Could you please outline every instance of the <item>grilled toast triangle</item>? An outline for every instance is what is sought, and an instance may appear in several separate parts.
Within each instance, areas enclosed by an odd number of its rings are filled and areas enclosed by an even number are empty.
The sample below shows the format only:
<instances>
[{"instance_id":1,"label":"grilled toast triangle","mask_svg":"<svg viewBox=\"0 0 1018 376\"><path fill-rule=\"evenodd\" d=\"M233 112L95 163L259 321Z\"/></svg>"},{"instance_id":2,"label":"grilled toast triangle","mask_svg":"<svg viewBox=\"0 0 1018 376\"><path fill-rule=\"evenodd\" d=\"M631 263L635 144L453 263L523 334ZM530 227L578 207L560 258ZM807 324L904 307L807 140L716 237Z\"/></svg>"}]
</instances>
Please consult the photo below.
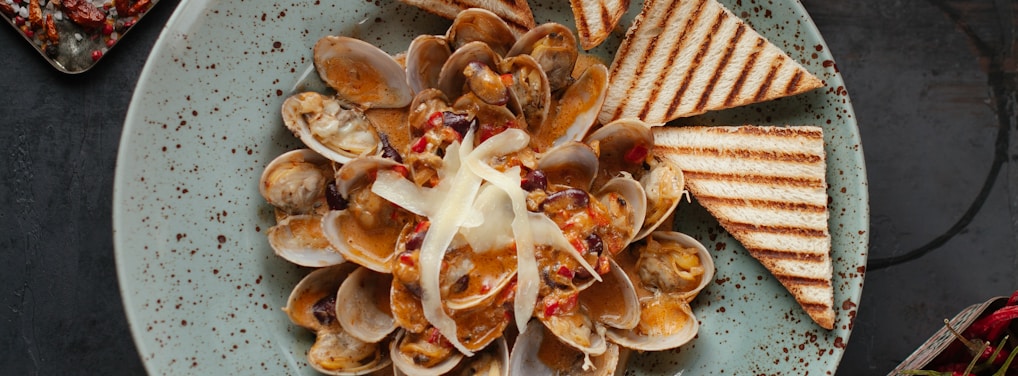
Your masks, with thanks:
<instances>
[{"instance_id":1,"label":"grilled toast triangle","mask_svg":"<svg viewBox=\"0 0 1018 376\"><path fill-rule=\"evenodd\" d=\"M823 82L715 0L647 0L627 32L625 39L616 54L610 69L611 85L598 120L603 124L619 118L636 117L648 123L658 125L677 118L697 115L707 111L724 109L801 93L823 86Z\"/></svg>"},{"instance_id":2,"label":"grilled toast triangle","mask_svg":"<svg viewBox=\"0 0 1018 376\"><path fill-rule=\"evenodd\" d=\"M654 127L655 145L654 153L675 163L684 173L687 188L702 206L755 258L775 276L818 325L832 330L835 317L833 306L831 239L829 231L826 185L826 164L822 128L810 126L741 126L737 127L705 126L667 127Z\"/></svg>"},{"instance_id":3,"label":"grilled toast triangle","mask_svg":"<svg viewBox=\"0 0 1018 376\"><path fill-rule=\"evenodd\" d=\"M630 0L569 0L573 12L578 36L583 49L589 50L601 44L618 24L621 18L628 9Z\"/></svg>"},{"instance_id":4,"label":"grilled toast triangle","mask_svg":"<svg viewBox=\"0 0 1018 376\"><path fill-rule=\"evenodd\" d=\"M399 0L402 2L422 9L430 13L453 20L459 12L471 8L481 8L491 11L503 19L518 37L536 26L533 14L527 0Z\"/></svg>"}]
</instances>

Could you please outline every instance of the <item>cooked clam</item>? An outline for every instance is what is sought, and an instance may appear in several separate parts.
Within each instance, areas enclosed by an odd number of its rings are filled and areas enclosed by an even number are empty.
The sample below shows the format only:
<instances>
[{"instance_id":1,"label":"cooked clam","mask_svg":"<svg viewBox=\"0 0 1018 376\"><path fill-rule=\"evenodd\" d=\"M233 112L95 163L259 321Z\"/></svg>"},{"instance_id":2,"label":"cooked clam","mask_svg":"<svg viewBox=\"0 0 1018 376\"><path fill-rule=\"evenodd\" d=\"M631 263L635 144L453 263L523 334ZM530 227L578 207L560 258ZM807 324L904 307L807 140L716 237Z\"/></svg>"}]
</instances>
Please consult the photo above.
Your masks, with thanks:
<instances>
[{"instance_id":1,"label":"cooked clam","mask_svg":"<svg viewBox=\"0 0 1018 376\"><path fill-rule=\"evenodd\" d=\"M284 153L276 158L267 165L260 179L259 190L263 198L271 205L287 214L307 214L315 212L321 206L324 198L326 186L332 179L328 160L311 150L307 149L299 149Z\"/></svg>"},{"instance_id":2,"label":"cooked clam","mask_svg":"<svg viewBox=\"0 0 1018 376\"><path fill-rule=\"evenodd\" d=\"M447 32L446 37L455 49L476 41L486 43L495 53L504 57L517 40L506 22L495 14L487 10L479 8L472 8L463 11L458 14Z\"/></svg>"},{"instance_id":3,"label":"cooked clam","mask_svg":"<svg viewBox=\"0 0 1018 376\"><path fill-rule=\"evenodd\" d=\"M337 91L338 97L361 108L401 108L407 106L413 98L413 92L408 84L404 68L388 54L372 44L357 39L340 36L327 36L322 38L315 44L313 54L315 66L320 77L332 88Z\"/></svg>"},{"instance_id":4,"label":"cooked clam","mask_svg":"<svg viewBox=\"0 0 1018 376\"><path fill-rule=\"evenodd\" d=\"M406 59L406 73L408 84L414 93L419 93L425 89L438 87L439 77L442 67L452 52L445 37L432 35L422 35L415 38L411 43L408 49Z\"/></svg>"},{"instance_id":5,"label":"cooked clam","mask_svg":"<svg viewBox=\"0 0 1018 376\"><path fill-rule=\"evenodd\" d=\"M329 159L338 163L346 163L357 156L373 153L379 144L379 137L373 125L360 110L344 108L339 100L313 92L304 92L292 96L283 101L282 114L285 126L309 148Z\"/></svg>"},{"instance_id":6,"label":"cooked clam","mask_svg":"<svg viewBox=\"0 0 1018 376\"><path fill-rule=\"evenodd\" d=\"M525 54L532 56L543 68L548 78L553 92L557 91L566 87L572 82L572 74L573 68L578 58L578 47L576 39L571 30L563 25L555 23L545 23L532 29L518 39L510 51L504 56L509 57Z\"/></svg>"}]
</instances>

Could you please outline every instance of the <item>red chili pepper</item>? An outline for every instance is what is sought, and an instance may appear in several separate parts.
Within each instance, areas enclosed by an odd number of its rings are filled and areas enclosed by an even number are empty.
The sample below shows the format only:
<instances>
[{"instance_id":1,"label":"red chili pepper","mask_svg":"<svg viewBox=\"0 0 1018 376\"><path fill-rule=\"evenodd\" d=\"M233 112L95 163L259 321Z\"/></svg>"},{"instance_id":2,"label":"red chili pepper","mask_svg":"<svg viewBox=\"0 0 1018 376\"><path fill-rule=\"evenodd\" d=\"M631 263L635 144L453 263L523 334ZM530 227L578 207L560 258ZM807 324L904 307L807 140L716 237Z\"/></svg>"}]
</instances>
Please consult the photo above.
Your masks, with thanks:
<instances>
[{"instance_id":1,"label":"red chili pepper","mask_svg":"<svg viewBox=\"0 0 1018 376\"><path fill-rule=\"evenodd\" d=\"M95 6L92 2L85 0L63 0L61 3L64 13L75 23L85 28L96 29L101 27L105 23L106 15Z\"/></svg>"},{"instance_id":2,"label":"red chili pepper","mask_svg":"<svg viewBox=\"0 0 1018 376\"><path fill-rule=\"evenodd\" d=\"M1018 305L1011 305L999 309L981 318L972 324L965 332L965 336L969 338L981 338L990 341L997 341L1010 324L1012 320L1018 319Z\"/></svg>"},{"instance_id":3,"label":"red chili pepper","mask_svg":"<svg viewBox=\"0 0 1018 376\"><path fill-rule=\"evenodd\" d=\"M637 163L641 163L645 160L647 155L649 151L646 145L641 144L637 144L632 148L625 154L624 158L627 162L636 164Z\"/></svg>"},{"instance_id":4,"label":"red chili pepper","mask_svg":"<svg viewBox=\"0 0 1018 376\"><path fill-rule=\"evenodd\" d=\"M426 138L422 136L411 146L411 151L418 153L424 152L428 144L427 140Z\"/></svg>"},{"instance_id":5,"label":"red chili pepper","mask_svg":"<svg viewBox=\"0 0 1018 376\"><path fill-rule=\"evenodd\" d=\"M513 76L511 73L508 73L500 75L500 79L504 86L510 86L513 84L514 80Z\"/></svg>"},{"instance_id":6,"label":"red chili pepper","mask_svg":"<svg viewBox=\"0 0 1018 376\"><path fill-rule=\"evenodd\" d=\"M1018 305L1018 290L1016 290L1009 298L1006 304L1008 306Z\"/></svg>"}]
</instances>

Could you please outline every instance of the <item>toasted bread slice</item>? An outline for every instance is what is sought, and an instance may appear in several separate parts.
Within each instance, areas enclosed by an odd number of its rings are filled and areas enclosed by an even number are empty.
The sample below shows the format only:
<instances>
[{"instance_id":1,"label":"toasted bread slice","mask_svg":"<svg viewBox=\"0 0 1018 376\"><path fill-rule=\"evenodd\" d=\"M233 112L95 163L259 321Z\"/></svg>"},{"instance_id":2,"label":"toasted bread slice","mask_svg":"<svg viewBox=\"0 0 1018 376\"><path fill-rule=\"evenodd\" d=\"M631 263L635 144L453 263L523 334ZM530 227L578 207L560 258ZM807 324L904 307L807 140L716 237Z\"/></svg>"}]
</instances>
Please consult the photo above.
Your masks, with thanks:
<instances>
[{"instance_id":1,"label":"toasted bread slice","mask_svg":"<svg viewBox=\"0 0 1018 376\"><path fill-rule=\"evenodd\" d=\"M518 36L535 27L536 23L531 8L526 0L399 0L405 3L418 7L430 13L453 20L459 12L471 8L481 8L491 11L503 19Z\"/></svg>"},{"instance_id":2,"label":"toasted bread slice","mask_svg":"<svg viewBox=\"0 0 1018 376\"><path fill-rule=\"evenodd\" d=\"M832 279L831 238L829 233L826 185L826 164L822 128L810 126L785 127L771 126L710 127L667 127L654 127L655 154L673 161L684 173L687 188L703 207L789 290L810 317L822 327L832 329L834 320Z\"/></svg>"},{"instance_id":3,"label":"toasted bread slice","mask_svg":"<svg viewBox=\"0 0 1018 376\"><path fill-rule=\"evenodd\" d=\"M674 119L801 93L823 86L822 82L715 0L647 0L631 26L610 67L611 85L598 120L604 124L619 118L637 117L651 124L661 124Z\"/></svg>"},{"instance_id":4,"label":"toasted bread slice","mask_svg":"<svg viewBox=\"0 0 1018 376\"><path fill-rule=\"evenodd\" d=\"M623 15L628 9L630 0L570 0L578 35L583 49L588 50L593 48L602 43L617 25Z\"/></svg>"}]
</instances>

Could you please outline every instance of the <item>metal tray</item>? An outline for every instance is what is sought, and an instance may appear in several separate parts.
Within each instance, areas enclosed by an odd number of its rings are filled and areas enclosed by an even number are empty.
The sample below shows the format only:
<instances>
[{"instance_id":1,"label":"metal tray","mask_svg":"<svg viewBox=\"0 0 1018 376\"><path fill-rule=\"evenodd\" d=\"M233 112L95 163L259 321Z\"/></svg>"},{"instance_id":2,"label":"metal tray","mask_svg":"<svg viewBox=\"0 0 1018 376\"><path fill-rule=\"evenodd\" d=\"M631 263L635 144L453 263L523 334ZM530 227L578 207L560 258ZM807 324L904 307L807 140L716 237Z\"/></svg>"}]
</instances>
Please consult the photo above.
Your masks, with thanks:
<instances>
[{"instance_id":1,"label":"metal tray","mask_svg":"<svg viewBox=\"0 0 1018 376\"><path fill-rule=\"evenodd\" d=\"M0 0L0 15L54 67L61 72L73 74L87 71L103 58L144 16L159 0L111 0L107 1L95 0Z\"/></svg>"}]
</instances>

